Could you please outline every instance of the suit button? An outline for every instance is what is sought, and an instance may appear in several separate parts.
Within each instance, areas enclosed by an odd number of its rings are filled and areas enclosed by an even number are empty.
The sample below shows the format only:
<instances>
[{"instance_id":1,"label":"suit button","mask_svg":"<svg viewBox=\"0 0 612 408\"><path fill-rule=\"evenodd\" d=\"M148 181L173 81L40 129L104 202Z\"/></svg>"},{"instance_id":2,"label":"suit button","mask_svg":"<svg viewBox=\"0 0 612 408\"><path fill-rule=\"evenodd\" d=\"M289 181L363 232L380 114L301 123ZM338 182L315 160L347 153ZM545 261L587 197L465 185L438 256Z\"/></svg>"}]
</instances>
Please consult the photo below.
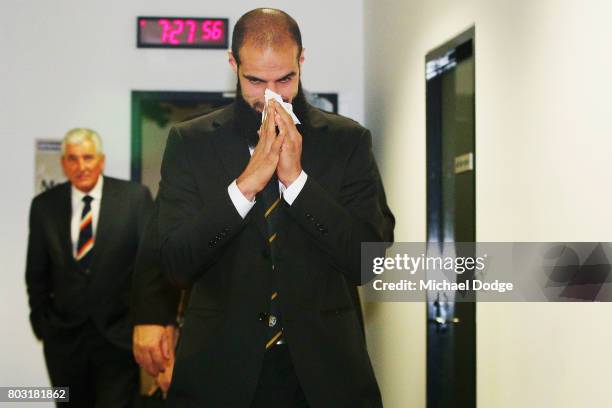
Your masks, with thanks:
<instances>
[{"instance_id":1,"label":"suit button","mask_svg":"<svg viewBox=\"0 0 612 408\"><path fill-rule=\"evenodd\" d=\"M223 230L224 232L228 233L232 230L228 227L225 227Z\"/></svg>"}]
</instances>

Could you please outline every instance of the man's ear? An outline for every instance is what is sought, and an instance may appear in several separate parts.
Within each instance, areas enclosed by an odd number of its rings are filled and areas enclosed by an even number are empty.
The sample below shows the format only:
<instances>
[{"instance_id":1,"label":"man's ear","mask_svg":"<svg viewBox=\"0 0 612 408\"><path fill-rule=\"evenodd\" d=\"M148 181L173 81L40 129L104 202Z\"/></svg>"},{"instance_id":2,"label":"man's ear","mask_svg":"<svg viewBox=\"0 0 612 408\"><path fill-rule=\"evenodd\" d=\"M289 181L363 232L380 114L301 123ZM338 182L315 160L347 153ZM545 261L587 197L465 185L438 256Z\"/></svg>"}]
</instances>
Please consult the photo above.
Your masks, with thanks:
<instances>
[{"instance_id":1,"label":"man's ear","mask_svg":"<svg viewBox=\"0 0 612 408\"><path fill-rule=\"evenodd\" d=\"M304 62L305 58L305 48L302 48L299 58L299 63L301 66Z\"/></svg>"},{"instance_id":2,"label":"man's ear","mask_svg":"<svg viewBox=\"0 0 612 408\"><path fill-rule=\"evenodd\" d=\"M68 177L68 173L67 168L68 164L66 156L62 155L60 161L63 173L66 177L67 179Z\"/></svg>"},{"instance_id":3,"label":"man's ear","mask_svg":"<svg viewBox=\"0 0 612 408\"><path fill-rule=\"evenodd\" d=\"M238 64L231 50L228 50L228 61L233 70L235 74L237 74L238 66Z\"/></svg>"}]
</instances>

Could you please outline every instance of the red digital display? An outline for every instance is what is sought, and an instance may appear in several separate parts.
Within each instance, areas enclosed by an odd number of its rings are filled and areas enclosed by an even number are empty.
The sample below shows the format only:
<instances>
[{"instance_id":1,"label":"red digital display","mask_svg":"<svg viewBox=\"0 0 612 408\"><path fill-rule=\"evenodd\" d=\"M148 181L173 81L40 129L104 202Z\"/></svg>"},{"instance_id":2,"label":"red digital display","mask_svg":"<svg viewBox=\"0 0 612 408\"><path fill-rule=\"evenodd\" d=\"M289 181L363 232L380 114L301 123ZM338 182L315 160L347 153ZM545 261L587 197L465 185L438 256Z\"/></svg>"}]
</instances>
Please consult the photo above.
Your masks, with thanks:
<instances>
[{"instance_id":1,"label":"red digital display","mask_svg":"<svg viewBox=\"0 0 612 408\"><path fill-rule=\"evenodd\" d=\"M193 18L159 17L138 17L138 47L151 48L203 48L228 49L228 19L220 18Z\"/></svg>"}]
</instances>

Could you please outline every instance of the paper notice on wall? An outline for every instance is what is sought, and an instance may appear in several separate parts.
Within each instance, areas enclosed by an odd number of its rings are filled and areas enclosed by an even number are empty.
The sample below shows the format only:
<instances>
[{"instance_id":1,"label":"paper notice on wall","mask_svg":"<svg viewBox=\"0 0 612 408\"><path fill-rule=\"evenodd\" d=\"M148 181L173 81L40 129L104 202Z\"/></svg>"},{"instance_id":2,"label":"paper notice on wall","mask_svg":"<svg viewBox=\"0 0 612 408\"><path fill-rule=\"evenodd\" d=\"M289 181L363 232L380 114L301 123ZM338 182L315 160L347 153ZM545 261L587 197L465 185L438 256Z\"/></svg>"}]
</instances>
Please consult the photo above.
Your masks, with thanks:
<instances>
[{"instance_id":1,"label":"paper notice on wall","mask_svg":"<svg viewBox=\"0 0 612 408\"><path fill-rule=\"evenodd\" d=\"M61 141L55 140L37 140L35 149L35 182L34 191L36 195L49 189L56 185L65 181L66 179L63 173L60 162L61 156Z\"/></svg>"}]
</instances>

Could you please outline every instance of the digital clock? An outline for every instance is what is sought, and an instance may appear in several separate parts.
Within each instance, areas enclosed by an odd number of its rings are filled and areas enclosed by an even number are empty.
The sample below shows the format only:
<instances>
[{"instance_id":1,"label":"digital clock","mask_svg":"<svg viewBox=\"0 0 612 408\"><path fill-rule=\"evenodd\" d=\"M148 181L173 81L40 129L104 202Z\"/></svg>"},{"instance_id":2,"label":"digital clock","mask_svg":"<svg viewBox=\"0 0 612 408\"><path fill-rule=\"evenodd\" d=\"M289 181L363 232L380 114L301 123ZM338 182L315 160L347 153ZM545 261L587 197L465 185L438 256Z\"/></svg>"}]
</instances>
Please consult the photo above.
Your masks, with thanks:
<instances>
[{"instance_id":1,"label":"digital clock","mask_svg":"<svg viewBox=\"0 0 612 408\"><path fill-rule=\"evenodd\" d=\"M137 17L137 44L139 48L197 48L228 49L228 19L224 18L193 18L171 17Z\"/></svg>"}]
</instances>

